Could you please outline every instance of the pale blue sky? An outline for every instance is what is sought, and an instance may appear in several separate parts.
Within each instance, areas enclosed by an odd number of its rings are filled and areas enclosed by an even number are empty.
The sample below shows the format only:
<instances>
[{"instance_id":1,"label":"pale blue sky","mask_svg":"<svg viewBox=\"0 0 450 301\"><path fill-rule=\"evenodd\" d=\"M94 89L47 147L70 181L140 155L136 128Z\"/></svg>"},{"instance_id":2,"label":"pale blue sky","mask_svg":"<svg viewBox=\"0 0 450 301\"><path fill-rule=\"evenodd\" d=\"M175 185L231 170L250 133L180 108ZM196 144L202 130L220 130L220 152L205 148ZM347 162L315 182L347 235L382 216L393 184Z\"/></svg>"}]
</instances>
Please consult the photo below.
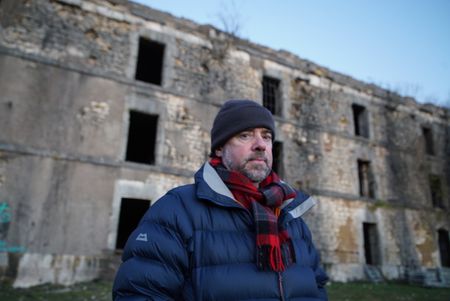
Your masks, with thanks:
<instances>
[{"instance_id":1,"label":"pale blue sky","mask_svg":"<svg viewBox=\"0 0 450 301\"><path fill-rule=\"evenodd\" d=\"M238 21L240 28L238 36L274 49L284 49L313 62L363 81L373 83L415 98L420 102L447 103L450 107L450 0L274 0L139 0L135 1L180 17L189 19L201 24L211 24L221 29L225 29L219 15Z\"/></svg>"}]
</instances>

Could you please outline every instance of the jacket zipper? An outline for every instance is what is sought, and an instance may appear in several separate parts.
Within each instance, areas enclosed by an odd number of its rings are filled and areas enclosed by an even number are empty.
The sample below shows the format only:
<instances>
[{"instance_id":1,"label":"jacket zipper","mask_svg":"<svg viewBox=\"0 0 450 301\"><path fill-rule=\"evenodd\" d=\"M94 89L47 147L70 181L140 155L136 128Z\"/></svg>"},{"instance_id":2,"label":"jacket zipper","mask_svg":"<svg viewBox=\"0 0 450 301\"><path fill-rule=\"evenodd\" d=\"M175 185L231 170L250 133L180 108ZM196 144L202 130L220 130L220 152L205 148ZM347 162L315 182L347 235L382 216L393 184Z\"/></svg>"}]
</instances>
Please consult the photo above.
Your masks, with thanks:
<instances>
[{"instance_id":1,"label":"jacket zipper","mask_svg":"<svg viewBox=\"0 0 450 301\"><path fill-rule=\"evenodd\" d=\"M281 301L285 301L284 292L284 290L282 281L282 279L283 281L281 272L278 272L278 276L279 288L281 298L280 299Z\"/></svg>"}]
</instances>

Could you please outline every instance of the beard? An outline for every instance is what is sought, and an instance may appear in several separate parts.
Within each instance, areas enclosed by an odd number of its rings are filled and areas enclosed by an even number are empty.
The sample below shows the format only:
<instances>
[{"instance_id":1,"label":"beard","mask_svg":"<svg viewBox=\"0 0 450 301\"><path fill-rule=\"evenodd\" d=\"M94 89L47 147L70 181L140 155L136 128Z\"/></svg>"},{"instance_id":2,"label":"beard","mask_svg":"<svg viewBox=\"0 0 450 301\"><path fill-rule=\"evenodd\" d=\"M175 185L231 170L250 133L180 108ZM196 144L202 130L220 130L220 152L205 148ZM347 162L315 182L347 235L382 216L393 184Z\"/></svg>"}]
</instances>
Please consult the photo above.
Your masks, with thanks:
<instances>
[{"instance_id":1,"label":"beard","mask_svg":"<svg viewBox=\"0 0 450 301\"><path fill-rule=\"evenodd\" d=\"M239 172L249 178L252 182L257 183L261 182L270 174L271 170L271 160L266 158L265 154L260 152L252 155L246 158L239 162L233 162L231 157L225 149L222 156L222 161L227 169ZM260 160L263 159L263 161Z\"/></svg>"}]
</instances>

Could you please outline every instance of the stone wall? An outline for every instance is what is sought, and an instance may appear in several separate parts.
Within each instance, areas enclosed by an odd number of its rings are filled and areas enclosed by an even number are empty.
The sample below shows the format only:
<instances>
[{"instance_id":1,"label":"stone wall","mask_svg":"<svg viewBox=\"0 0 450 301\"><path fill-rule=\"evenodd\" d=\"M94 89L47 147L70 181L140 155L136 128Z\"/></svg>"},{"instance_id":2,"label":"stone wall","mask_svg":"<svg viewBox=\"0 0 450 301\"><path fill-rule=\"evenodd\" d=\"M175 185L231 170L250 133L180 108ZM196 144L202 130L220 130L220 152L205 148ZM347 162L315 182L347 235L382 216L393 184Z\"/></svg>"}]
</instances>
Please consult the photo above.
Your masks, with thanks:
<instances>
[{"instance_id":1,"label":"stone wall","mask_svg":"<svg viewBox=\"0 0 450 301\"><path fill-rule=\"evenodd\" d=\"M431 105L421 105L410 99L332 71L284 51L278 51L237 38L207 25L200 25L127 1L77 0L2 0L0 4L0 189L0 204L7 204L9 220L0 228L4 252L0 251L0 271L16 279L16 286L27 286L47 282L68 284L99 277L105 257L121 253L116 248L122 198L143 199L154 202L170 188L192 181L192 175L209 156L209 129L220 105L228 98L249 98L263 101L262 80L264 75L280 80L280 114L276 116L277 141L283 143L283 176L291 184L314 195L319 203L306 217L324 264L333 280L345 281L365 278L366 257L364 223L375 226L377 237L377 265L387 279L407 279L413 273L442 269L438 246L437 229L450 230L449 202L450 172L450 115L448 110ZM154 163L149 164L130 162L126 157L131 110L157 116ZM140 37L165 45L160 85L135 80ZM358 161L371 162L374 196L360 196ZM354 105L364 107L367 113L368 137L355 135ZM440 179L443 206L433 206L430 188L430 174ZM427 155L423 130L424 126L432 133L434 153ZM42 273L47 277L30 276Z\"/></svg>"}]
</instances>

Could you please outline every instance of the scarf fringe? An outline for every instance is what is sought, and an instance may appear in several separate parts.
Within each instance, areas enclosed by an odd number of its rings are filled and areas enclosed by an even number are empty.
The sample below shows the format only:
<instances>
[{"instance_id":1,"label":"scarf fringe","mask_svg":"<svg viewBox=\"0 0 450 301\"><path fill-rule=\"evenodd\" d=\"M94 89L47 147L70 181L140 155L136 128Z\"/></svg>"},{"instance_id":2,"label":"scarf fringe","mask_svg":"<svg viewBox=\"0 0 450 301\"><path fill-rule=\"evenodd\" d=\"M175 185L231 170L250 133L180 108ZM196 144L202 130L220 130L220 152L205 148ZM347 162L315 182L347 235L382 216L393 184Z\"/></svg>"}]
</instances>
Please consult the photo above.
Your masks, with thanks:
<instances>
[{"instance_id":1,"label":"scarf fringe","mask_svg":"<svg viewBox=\"0 0 450 301\"><path fill-rule=\"evenodd\" d=\"M282 272L286 269L282 255L281 248L276 246L270 245L263 245L258 247L258 268L261 270L270 270L276 272Z\"/></svg>"},{"instance_id":2,"label":"scarf fringe","mask_svg":"<svg viewBox=\"0 0 450 301\"><path fill-rule=\"evenodd\" d=\"M270 264L273 271L280 272L284 271L285 269L283 262L281 251L282 250L278 247L273 247L272 245L270 252Z\"/></svg>"}]
</instances>

